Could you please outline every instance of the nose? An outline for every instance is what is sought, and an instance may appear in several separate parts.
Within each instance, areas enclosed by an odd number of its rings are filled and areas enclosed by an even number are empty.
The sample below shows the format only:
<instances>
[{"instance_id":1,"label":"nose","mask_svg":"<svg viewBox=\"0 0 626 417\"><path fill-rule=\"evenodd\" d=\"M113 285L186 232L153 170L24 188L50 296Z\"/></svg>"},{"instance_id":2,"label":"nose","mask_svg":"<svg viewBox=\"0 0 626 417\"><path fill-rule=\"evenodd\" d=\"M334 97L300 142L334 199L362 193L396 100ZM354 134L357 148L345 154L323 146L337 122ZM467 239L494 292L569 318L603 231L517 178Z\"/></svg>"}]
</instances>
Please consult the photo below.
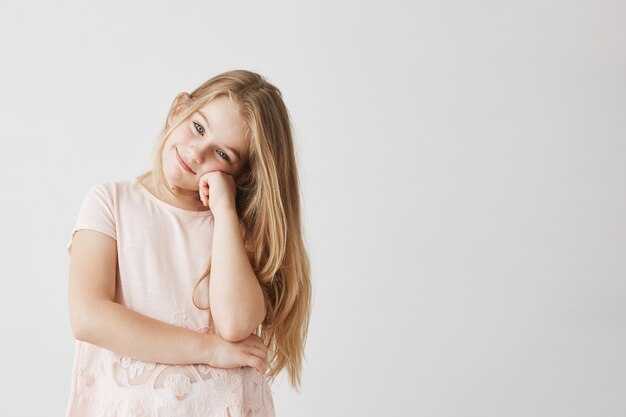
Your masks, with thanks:
<instances>
[{"instance_id":1,"label":"nose","mask_svg":"<svg viewBox=\"0 0 626 417\"><path fill-rule=\"evenodd\" d=\"M195 146L190 146L189 151L189 157L191 158L192 162L198 165L202 164L204 160L207 150L205 146L201 146L193 145Z\"/></svg>"},{"instance_id":2,"label":"nose","mask_svg":"<svg viewBox=\"0 0 626 417\"><path fill-rule=\"evenodd\" d=\"M206 170L212 168L206 165L213 165L212 162L207 163L207 161L211 161L209 152L212 146L209 141L205 141L207 142L190 144L188 148L188 156L190 160L194 165L194 171L198 172L202 170Z\"/></svg>"}]
</instances>

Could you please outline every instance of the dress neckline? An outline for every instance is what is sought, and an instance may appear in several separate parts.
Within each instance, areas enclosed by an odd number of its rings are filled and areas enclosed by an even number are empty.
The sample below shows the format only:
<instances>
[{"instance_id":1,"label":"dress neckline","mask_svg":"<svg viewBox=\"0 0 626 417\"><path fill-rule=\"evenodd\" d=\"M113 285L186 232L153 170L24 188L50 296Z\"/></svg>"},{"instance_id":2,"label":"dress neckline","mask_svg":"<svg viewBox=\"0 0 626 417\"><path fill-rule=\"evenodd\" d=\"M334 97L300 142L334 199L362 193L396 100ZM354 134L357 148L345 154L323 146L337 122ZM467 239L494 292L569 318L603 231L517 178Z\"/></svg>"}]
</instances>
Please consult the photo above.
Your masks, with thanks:
<instances>
[{"instance_id":1,"label":"dress neckline","mask_svg":"<svg viewBox=\"0 0 626 417\"><path fill-rule=\"evenodd\" d=\"M136 178L133 182L146 196L158 205L163 208L169 211L189 216L197 216L201 217L208 216L212 216L212 210L196 210L198 211L187 210L170 204L160 199L156 196L142 183Z\"/></svg>"}]
</instances>

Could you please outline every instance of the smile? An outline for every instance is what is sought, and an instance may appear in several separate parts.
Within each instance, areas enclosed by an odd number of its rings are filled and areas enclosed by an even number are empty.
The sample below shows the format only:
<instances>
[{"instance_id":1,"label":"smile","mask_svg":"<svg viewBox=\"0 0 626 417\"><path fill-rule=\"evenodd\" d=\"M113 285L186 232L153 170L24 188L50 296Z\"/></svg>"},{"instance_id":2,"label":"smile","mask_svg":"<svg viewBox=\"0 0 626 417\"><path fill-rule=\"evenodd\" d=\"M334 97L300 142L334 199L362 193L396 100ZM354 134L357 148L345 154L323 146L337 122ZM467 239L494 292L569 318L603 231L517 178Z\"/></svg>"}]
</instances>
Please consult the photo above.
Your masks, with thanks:
<instances>
[{"instance_id":1,"label":"smile","mask_svg":"<svg viewBox=\"0 0 626 417\"><path fill-rule=\"evenodd\" d=\"M196 174L191 169L184 161L179 154L177 149L175 149L176 153L176 156L179 163L185 170L193 174Z\"/></svg>"}]
</instances>

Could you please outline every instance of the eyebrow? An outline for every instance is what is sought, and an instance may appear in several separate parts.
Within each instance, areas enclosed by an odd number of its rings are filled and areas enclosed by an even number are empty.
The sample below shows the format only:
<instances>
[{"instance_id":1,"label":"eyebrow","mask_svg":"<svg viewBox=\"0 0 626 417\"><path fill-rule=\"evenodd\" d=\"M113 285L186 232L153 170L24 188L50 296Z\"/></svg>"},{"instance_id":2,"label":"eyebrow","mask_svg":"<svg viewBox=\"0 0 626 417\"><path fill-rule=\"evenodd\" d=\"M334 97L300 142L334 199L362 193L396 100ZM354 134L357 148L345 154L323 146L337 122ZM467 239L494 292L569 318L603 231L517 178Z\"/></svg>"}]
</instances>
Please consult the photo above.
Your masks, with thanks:
<instances>
[{"instance_id":1,"label":"eyebrow","mask_svg":"<svg viewBox=\"0 0 626 417\"><path fill-rule=\"evenodd\" d=\"M235 155L238 160L241 160L241 157L239 153L236 149L224 144L225 145L219 145L229 150ZM208 117L203 113L199 110L197 110L197 113L201 115L204 119L207 126L209 126Z\"/></svg>"}]
</instances>

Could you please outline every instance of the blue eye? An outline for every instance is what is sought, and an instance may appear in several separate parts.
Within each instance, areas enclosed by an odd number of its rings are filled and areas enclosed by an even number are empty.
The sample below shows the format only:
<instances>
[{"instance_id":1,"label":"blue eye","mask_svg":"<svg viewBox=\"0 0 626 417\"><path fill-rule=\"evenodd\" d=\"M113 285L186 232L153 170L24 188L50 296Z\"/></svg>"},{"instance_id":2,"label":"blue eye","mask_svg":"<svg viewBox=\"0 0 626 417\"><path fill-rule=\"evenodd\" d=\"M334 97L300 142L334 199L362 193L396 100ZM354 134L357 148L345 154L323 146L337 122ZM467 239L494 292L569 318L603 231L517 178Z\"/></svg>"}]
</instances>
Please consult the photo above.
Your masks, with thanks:
<instances>
[{"instance_id":1,"label":"blue eye","mask_svg":"<svg viewBox=\"0 0 626 417\"><path fill-rule=\"evenodd\" d=\"M196 131L198 131L203 137L204 135L204 130L203 126L202 126L195 122L193 122L196 129ZM197 129L200 128L201 130Z\"/></svg>"},{"instance_id":2,"label":"blue eye","mask_svg":"<svg viewBox=\"0 0 626 417\"><path fill-rule=\"evenodd\" d=\"M220 157L223 153L224 157L221 157L224 159L228 161L230 160L227 154L224 152L220 150L217 150L218 153L221 152Z\"/></svg>"},{"instance_id":3,"label":"blue eye","mask_svg":"<svg viewBox=\"0 0 626 417\"><path fill-rule=\"evenodd\" d=\"M204 130L203 126L195 122L193 122L194 126L198 132L199 133L202 135L200 136L204 136ZM217 151L224 160L229 161L230 161L229 155L224 152L225 151L218 150Z\"/></svg>"}]
</instances>

